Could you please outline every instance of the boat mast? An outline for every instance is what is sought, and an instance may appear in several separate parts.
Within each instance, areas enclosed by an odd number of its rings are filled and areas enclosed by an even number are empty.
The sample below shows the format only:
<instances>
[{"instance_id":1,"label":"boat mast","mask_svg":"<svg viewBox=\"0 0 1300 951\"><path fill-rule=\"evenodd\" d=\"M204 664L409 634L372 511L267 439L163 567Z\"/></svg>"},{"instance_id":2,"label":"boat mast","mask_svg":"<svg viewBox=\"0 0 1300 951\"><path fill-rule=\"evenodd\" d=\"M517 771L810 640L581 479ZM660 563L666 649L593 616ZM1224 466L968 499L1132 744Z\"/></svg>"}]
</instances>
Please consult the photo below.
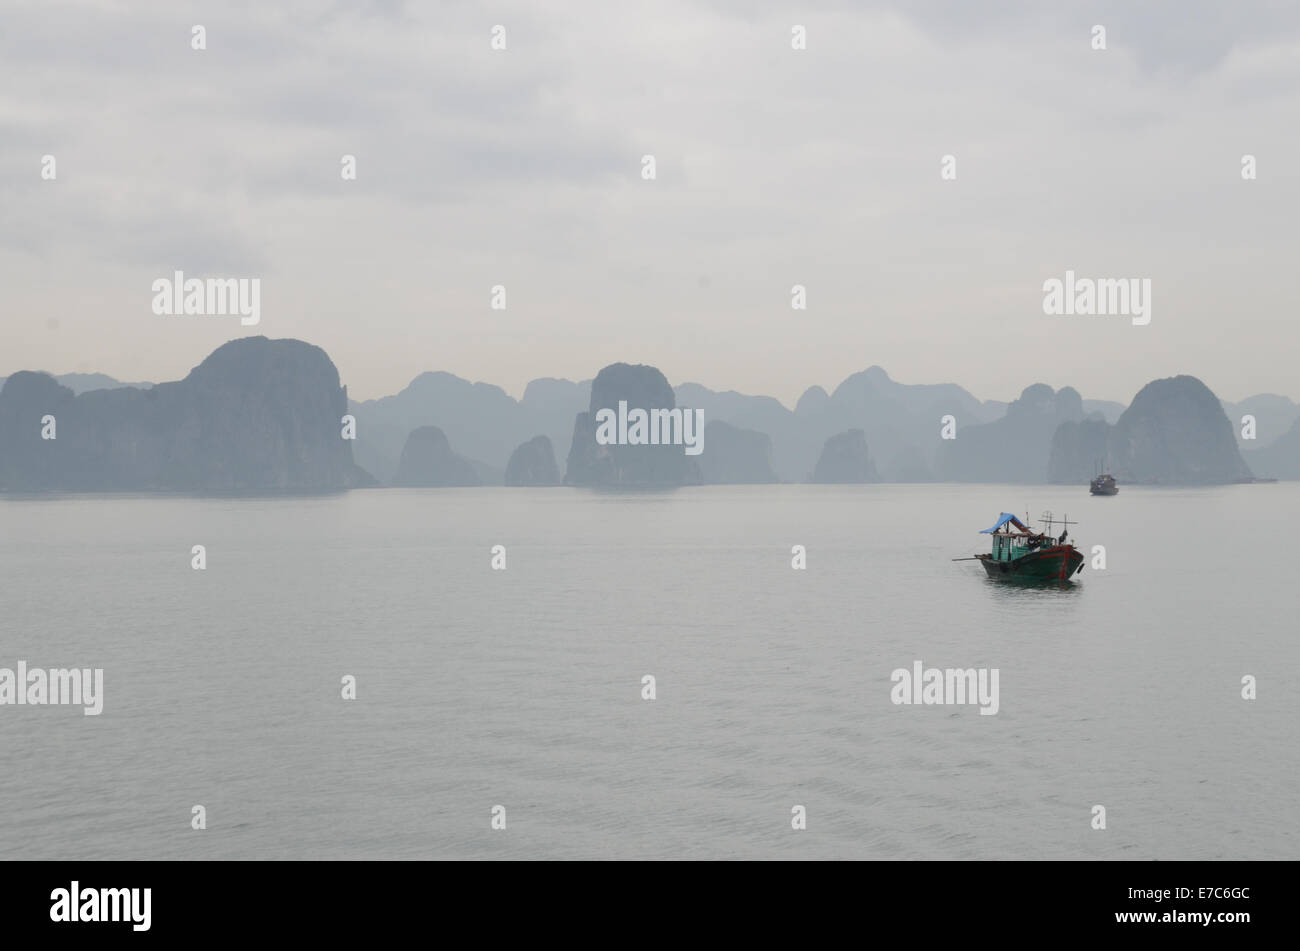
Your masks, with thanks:
<instances>
[{"instance_id":1,"label":"boat mast","mask_svg":"<svg viewBox=\"0 0 1300 951\"><path fill-rule=\"evenodd\" d=\"M1072 524L1078 524L1078 522L1068 520L1068 513L1060 520L1054 519L1053 513L1049 510L1045 510L1039 522L1047 522L1047 531L1043 534L1054 535L1054 524L1059 523L1068 530L1068 526Z\"/></svg>"}]
</instances>

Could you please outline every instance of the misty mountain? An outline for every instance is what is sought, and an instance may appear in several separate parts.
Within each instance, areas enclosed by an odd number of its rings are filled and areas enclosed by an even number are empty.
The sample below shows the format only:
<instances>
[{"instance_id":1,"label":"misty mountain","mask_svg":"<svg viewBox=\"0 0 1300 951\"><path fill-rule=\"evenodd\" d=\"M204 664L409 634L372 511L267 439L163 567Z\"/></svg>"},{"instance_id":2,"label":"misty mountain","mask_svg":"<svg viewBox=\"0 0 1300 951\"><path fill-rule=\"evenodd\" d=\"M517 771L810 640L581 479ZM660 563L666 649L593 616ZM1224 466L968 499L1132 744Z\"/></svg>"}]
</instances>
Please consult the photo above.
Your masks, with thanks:
<instances>
[{"instance_id":1,"label":"misty mountain","mask_svg":"<svg viewBox=\"0 0 1300 951\"><path fill-rule=\"evenodd\" d=\"M936 467L941 478L947 481L974 482L1040 483L1046 481L1053 436L1062 423L1082 421L1084 414L1082 401L1077 391L1068 386L1056 392L1049 385L1038 383L1025 388L1018 399L1008 406L1005 416L992 422L962 427L959 418L954 439L941 440L937 454Z\"/></svg>"},{"instance_id":2,"label":"misty mountain","mask_svg":"<svg viewBox=\"0 0 1300 951\"><path fill-rule=\"evenodd\" d=\"M807 388L796 403L795 411L796 415L810 416L825 409L830 401L830 396L820 385L814 385Z\"/></svg>"},{"instance_id":3,"label":"misty mountain","mask_svg":"<svg viewBox=\"0 0 1300 951\"><path fill-rule=\"evenodd\" d=\"M391 396L350 404L350 411L357 417L356 459L383 483L392 480L409 433L422 426L437 426L457 450L495 476L484 481L501 482L501 475L516 447L540 432L567 456L574 416L587 407L591 384L545 378L529 382L522 401L517 401L495 384L473 383L446 372L426 372L416 377L403 391Z\"/></svg>"},{"instance_id":4,"label":"misty mountain","mask_svg":"<svg viewBox=\"0 0 1300 951\"><path fill-rule=\"evenodd\" d=\"M792 411L772 397L713 390L694 382L670 388L657 368L618 364L606 368L603 394L590 382L539 377L515 400L499 387L440 372L422 373L392 397L345 404L358 421L355 441L341 440L333 392L347 395L327 354L305 342L242 338L218 349L182 382L126 385L105 374L16 373L0 384L0 489L180 488L207 489L337 488L369 482L353 460L387 483L397 477L404 452L412 455L402 479L502 484L509 466L513 484L546 484L559 477L558 458L573 465L571 484L803 481L815 472L835 436L837 451L858 445L849 432L860 430L876 479L905 482L944 480L986 482L1087 481L1100 462L1124 481L1193 482L1249 477L1246 459L1261 475L1300 479L1300 406L1286 397L1261 393L1236 403L1204 404L1205 388L1191 377L1174 378L1187 406L1166 404L1164 380L1148 385L1132 408L1035 383L1010 404L980 400L956 384L900 384L878 366L851 375L829 393L818 385L805 390ZM681 447L595 447L594 402L617 406L619 391L650 408L686 407L705 411L704 455L685 457ZM56 416L57 439L40 440L40 419ZM1255 416L1257 440L1242 440L1240 418ZM941 419L955 416L957 439L940 440ZM1220 445L1224 422L1245 456ZM1187 443L1189 431L1208 441L1204 454ZM429 465L442 475L418 476L410 469ZM434 426L441 440L426 432L411 442L413 433ZM572 452L575 432L584 440L580 452Z\"/></svg>"},{"instance_id":5,"label":"misty mountain","mask_svg":"<svg viewBox=\"0 0 1300 951\"><path fill-rule=\"evenodd\" d=\"M770 467L775 477L772 481L801 481L811 463L804 464L805 457L815 452L819 442L811 439L801 429L793 413L773 397L744 395L733 391L717 392L697 383L684 383L674 389L678 406L703 409L706 428L713 421L726 423L738 430L760 433L768 437L771 447ZM716 479L722 471L715 465L708 468ZM705 455L710 451L710 441L705 437Z\"/></svg>"},{"instance_id":6,"label":"misty mountain","mask_svg":"<svg viewBox=\"0 0 1300 951\"><path fill-rule=\"evenodd\" d=\"M547 435L553 446L556 459L568 458L575 416L587 408L590 400L592 380L574 382L566 379L538 378L527 384L521 403L533 432Z\"/></svg>"},{"instance_id":7,"label":"misty mountain","mask_svg":"<svg viewBox=\"0 0 1300 951\"><path fill-rule=\"evenodd\" d=\"M1233 427L1239 447L1244 450L1261 449L1271 445L1290 430L1300 416L1300 406L1286 397L1274 394L1259 394L1247 398L1237 403L1222 402L1222 406ZM1247 415L1255 416L1255 436L1254 440L1242 438L1242 418Z\"/></svg>"},{"instance_id":8,"label":"misty mountain","mask_svg":"<svg viewBox=\"0 0 1300 951\"><path fill-rule=\"evenodd\" d=\"M1224 484L1252 477L1237 447L1232 426L1219 400L1199 379L1184 375L1151 382L1144 387L1113 426L1097 420L1065 422L1053 436L1048 476L1052 482L1085 484L1095 473L1096 460L1106 460L1105 466L1122 483L1173 484Z\"/></svg>"},{"instance_id":9,"label":"misty mountain","mask_svg":"<svg viewBox=\"0 0 1300 951\"><path fill-rule=\"evenodd\" d=\"M516 448L507 465L504 476L504 484L508 486L552 486L561 484L561 479L551 441L546 435L539 435Z\"/></svg>"},{"instance_id":10,"label":"misty mountain","mask_svg":"<svg viewBox=\"0 0 1300 951\"><path fill-rule=\"evenodd\" d=\"M861 429L880 478L885 481L926 481L938 477L936 454L941 443L939 439L943 416L955 416L959 429L990 420L990 409L957 384L901 384L892 380L882 368L874 366L865 371L851 375L835 389L823 411L812 416L810 421L820 433L834 434L850 429Z\"/></svg>"},{"instance_id":11,"label":"misty mountain","mask_svg":"<svg viewBox=\"0 0 1300 951\"><path fill-rule=\"evenodd\" d=\"M125 387L76 393L45 373L15 372L0 390L0 489L31 491L168 490L206 491L337 490L369 483L369 476L352 463L351 442L342 437L342 419L347 407L346 387L341 386L336 368L322 349L300 341L247 337L229 342L212 353L182 381L158 384L147 390Z\"/></svg>"},{"instance_id":12,"label":"misty mountain","mask_svg":"<svg viewBox=\"0 0 1300 951\"><path fill-rule=\"evenodd\" d=\"M808 481L823 484L851 484L875 482L879 480L868 450L865 434L861 429L853 429L831 436L826 442Z\"/></svg>"},{"instance_id":13,"label":"misty mountain","mask_svg":"<svg viewBox=\"0 0 1300 951\"><path fill-rule=\"evenodd\" d=\"M771 465L772 445L770 437L765 433L741 428L719 420L714 420L705 424L703 450L698 459L703 481L707 484L740 484L773 483L780 481Z\"/></svg>"},{"instance_id":14,"label":"misty mountain","mask_svg":"<svg viewBox=\"0 0 1300 951\"><path fill-rule=\"evenodd\" d=\"M1251 449L1243 452L1243 456L1252 471L1259 476L1289 480L1300 480L1300 419L1297 419L1288 430L1271 444L1257 449ZM1238 425L1234 422L1234 429L1239 436L1240 430Z\"/></svg>"},{"instance_id":15,"label":"misty mountain","mask_svg":"<svg viewBox=\"0 0 1300 951\"><path fill-rule=\"evenodd\" d=\"M597 442L598 412L603 409L618 410L620 402L626 402L626 410L672 410L676 405L675 394L662 373L653 366L616 363L602 369L592 382L588 410L576 415L573 426L573 435L564 482L569 485L604 486L665 486L699 484L702 478L696 456L686 455L684 444L641 445L621 444L601 444ZM689 411L683 408L682 417Z\"/></svg>"},{"instance_id":16,"label":"misty mountain","mask_svg":"<svg viewBox=\"0 0 1300 951\"><path fill-rule=\"evenodd\" d=\"M1127 407L1123 404L1115 401L1084 399L1082 403L1084 418L1100 416L1105 422L1114 424Z\"/></svg>"},{"instance_id":17,"label":"misty mountain","mask_svg":"<svg viewBox=\"0 0 1300 951\"><path fill-rule=\"evenodd\" d=\"M830 395L820 386L809 387L800 398L793 413L771 397L741 395L733 392L717 393L697 384L684 384L676 389L681 403L704 408L706 420L715 419L768 434L773 442L773 467L784 481L803 481L814 468L829 438L852 429L861 429L872 450L873 458L884 481L922 481L933 479L932 461L943 415L952 414L965 423L983 423L1001 416L1002 404L980 401L957 384L903 384L892 380L884 369L875 366L846 378Z\"/></svg>"},{"instance_id":18,"label":"misty mountain","mask_svg":"<svg viewBox=\"0 0 1300 951\"><path fill-rule=\"evenodd\" d=\"M818 385L807 388L792 411L773 397L715 390L691 381L674 387L675 405L703 409L706 423L719 420L737 428L768 435L772 448L771 467L780 481L802 482L813 469L828 438L854 428L862 430L883 481L1041 481L1046 478L1052 438L1059 423L1093 417L1114 425L1127 407L1111 400L1080 400L1073 388L1063 388L1060 407L1051 387L1029 388L1014 403L980 400L956 384L903 384L892 380L884 369L876 366L848 377L830 393ZM588 408L592 383L543 378L530 382L521 401L515 401L497 386L471 383L447 373L426 373L397 395L352 405L359 422L355 457L381 480L390 478L407 435L418 425L438 425L465 455L499 474L516 448L536 434L548 435L558 458L568 458L574 417ZM1228 407L1236 417L1252 411L1259 421L1261 448L1276 438L1300 411L1286 398L1261 395ZM949 414L956 418L957 440L940 440L941 419Z\"/></svg>"},{"instance_id":19,"label":"misty mountain","mask_svg":"<svg viewBox=\"0 0 1300 951\"><path fill-rule=\"evenodd\" d=\"M59 384L68 388L76 395L96 390L126 388L148 389L155 384L147 382L121 382L108 375L100 373L75 373L56 375L45 373L54 378ZM8 378L0 376L0 389Z\"/></svg>"},{"instance_id":20,"label":"misty mountain","mask_svg":"<svg viewBox=\"0 0 1300 951\"><path fill-rule=\"evenodd\" d=\"M406 440L391 484L398 487L441 487L482 485L483 481L472 462L453 451L445 434L436 426L422 426L412 431Z\"/></svg>"},{"instance_id":21,"label":"misty mountain","mask_svg":"<svg viewBox=\"0 0 1300 951\"><path fill-rule=\"evenodd\" d=\"M414 431L433 426L460 454L503 468L512 449L531 435L518 403L498 386L470 382L445 372L425 372L416 377L399 394L349 405L358 422L354 451L358 462L383 482L395 480L400 460ZM426 432L412 449L431 449Z\"/></svg>"}]
</instances>

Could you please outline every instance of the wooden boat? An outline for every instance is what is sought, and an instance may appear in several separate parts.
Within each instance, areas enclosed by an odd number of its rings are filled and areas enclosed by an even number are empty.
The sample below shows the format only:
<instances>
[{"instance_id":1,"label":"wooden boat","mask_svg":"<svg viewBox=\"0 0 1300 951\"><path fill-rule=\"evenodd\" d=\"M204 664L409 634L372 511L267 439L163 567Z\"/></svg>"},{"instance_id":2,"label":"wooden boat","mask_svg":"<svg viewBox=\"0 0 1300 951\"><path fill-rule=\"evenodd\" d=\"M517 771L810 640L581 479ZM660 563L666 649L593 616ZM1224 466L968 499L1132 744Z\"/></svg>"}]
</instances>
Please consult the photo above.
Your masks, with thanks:
<instances>
[{"instance_id":1,"label":"wooden boat","mask_svg":"<svg viewBox=\"0 0 1300 951\"><path fill-rule=\"evenodd\" d=\"M993 526L980 532L992 535L992 552L973 556L982 564L991 579L1025 581L1066 581L1083 568L1084 556L1068 539L1068 520L1055 520L1049 511L1042 518L1047 524L1047 532L1034 532L1013 514L1003 512ZM1055 523L1063 524L1063 530L1059 537L1052 537Z\"/></svg>"},{"instance_id":2,"label":"wooden boat","mask_svg":"<svg viewBox=\"0 0 1300 951\"><path fill-rule=\"evenodd\" d=\"M1113 476L1109 474L1102 474L1097 476L1090 481L1090 494L1097 496L1113 496L1118 494L1118 487Z\"/></svg>"}]
</instances>

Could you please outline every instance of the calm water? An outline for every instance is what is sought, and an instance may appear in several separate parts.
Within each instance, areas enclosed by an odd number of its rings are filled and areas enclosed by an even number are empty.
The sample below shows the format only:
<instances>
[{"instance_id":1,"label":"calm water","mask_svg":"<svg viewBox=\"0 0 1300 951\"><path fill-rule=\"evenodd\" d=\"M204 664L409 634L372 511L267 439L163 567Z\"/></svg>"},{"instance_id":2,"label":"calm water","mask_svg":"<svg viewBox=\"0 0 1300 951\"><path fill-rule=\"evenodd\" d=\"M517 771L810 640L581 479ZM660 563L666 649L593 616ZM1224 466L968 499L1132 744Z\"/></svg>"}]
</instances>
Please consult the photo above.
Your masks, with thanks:
<instances>
[{"instance_id":1,"label":"calm water","mask_svg":"<svg viewBox=\"0 0 1300 951\"><path fill-rule=\"evenodd\" d=\"M0 498L0 665L104 667L105 710L97 719L70 707L0 706L0 856L8 858L1013 858L1299 858L1297 576L1289 545L1300 522L1300 484L1185 490L1124 487L1117 498L1089 499L1084 488L971 486L711 487L632 496L565 489L374 490L310 499L202 499L167 497ZM986 580L980 566L948 559L986 549L978 532L1004 510L1069 512L1082 548L1105 544L1109 566L1066 590L1012 588ZM890 672L917 659L929 666L1000 668L1000 712L890 704ZM1258 700L1239 698L1244 673L1259 677ZM791 831L791 805L807 806L808 829ZM791 545L807 546L808 570L791 570ZM507 546L507 571L490 570L490 548ZM207 546L207 571L190 569L193 544ZM208 829L189 829L193 804L207 807ZM1090 829L1092 805L1106 805L1108 829ZM357 700L340 699L342 675L357 677ZM657 677L657 700L640 699L642 675ZM493 805L507 807L507 830L489 828Z\"/></svg>"}]
</instances>

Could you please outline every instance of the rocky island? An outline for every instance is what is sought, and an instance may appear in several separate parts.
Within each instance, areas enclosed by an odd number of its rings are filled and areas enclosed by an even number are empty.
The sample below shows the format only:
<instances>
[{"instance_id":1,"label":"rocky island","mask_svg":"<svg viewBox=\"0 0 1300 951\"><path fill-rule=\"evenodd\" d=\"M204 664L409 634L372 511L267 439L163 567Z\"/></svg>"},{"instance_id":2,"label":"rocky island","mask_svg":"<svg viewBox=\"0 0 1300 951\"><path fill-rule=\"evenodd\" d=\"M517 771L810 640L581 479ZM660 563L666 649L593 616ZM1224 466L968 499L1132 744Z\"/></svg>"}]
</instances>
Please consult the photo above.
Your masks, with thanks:
<instances>
[{"instance_id":1,"label":"rocky island","mask_svg":"<svg viewBox=\"0 0 1300 951\"><path fill-rule=\"evenodd\" d=\"M1195 377L1183 375L1151 382L1143 388L1113 426L1097 420L1063 423L1053 436L1048 473L1050 482L1086 484L1100 466L1113 474L1120 483L1186 485L1223 484L1251 480L1252 474L1239 452L1232 425L1214 393Z\"/></svg>"},{"instance_id":2,"label":"rocky island","mask_svg":"<svg viewBox=\"0 0 1300 951\"><path fill-rule=\"evenodd\" d=\"M697 457L685 454L684 445L667 443L658 445L600 444L597 440L597 414L602 410L613 410L623 401L628 408L648 411L676 409L675 394L664 375L654 366L616 363L602 369L592 382L588 411L576 415L564 483L571 485L598 486L676 486L702 483Z\"/></svg>"},{"instance_id":3,"label":"rocky island","mask_svg":"<svg viewBox=\"0 0 1300 951\"><path fill-rule=\"evenodd\" d=\"M75 393L46 374L23 371L9 377L0 393L0 489L22 491L324 491L345 489L370 483L370 477L353 463L350 441L342 436L348 398L335 365L321 348L296 340L270 340L261 336L236 339L218 348L181 381L158 384L149 389L121 388Z\"/></svg>"}]
</instances>

